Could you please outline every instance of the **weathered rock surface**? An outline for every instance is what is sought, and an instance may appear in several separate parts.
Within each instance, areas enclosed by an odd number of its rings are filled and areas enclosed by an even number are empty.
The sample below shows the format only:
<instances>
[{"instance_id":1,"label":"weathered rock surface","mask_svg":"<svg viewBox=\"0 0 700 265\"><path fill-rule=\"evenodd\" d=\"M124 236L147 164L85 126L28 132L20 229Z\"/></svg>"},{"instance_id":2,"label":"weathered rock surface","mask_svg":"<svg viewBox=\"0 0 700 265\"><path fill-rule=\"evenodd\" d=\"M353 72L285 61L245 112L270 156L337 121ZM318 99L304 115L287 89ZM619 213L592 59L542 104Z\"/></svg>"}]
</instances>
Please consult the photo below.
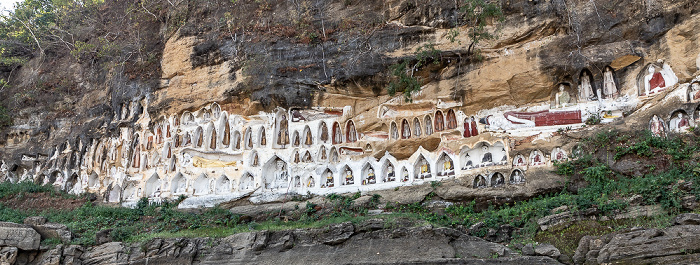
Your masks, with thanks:
<instances>
[{"instance_id":1,"label":"weathered rock surface","mask_svg":"<svg viewBox=\"0 0 700 265\"><path fill-rule=\"evenodd\" d=\"M677 216L674 220L674 224L677 225L700 225L700 214L690 213L684 213L686 214L681 214Z\"/></svg>"},{"instance_id":2,"label":"weathered rock surface","mask_svg":"<svg viewBox=\"0 0 700 265\"><path fill-rule=\"evenodd\" d=\"M573 259L576 264L604 264L613 263L636 264L686 264L698 261L698 255L693 253L700 251L700 225L680 225L662 229L634 229L628 232L604 235L600 237L585 236L580 241Z\"/></svg>"},{"instance_id":3,"label":"weathered rock surface","mask_svg":"<svg viewBox=\"0 0 700 265\"><path fill-rule=\"evenodd\" d=\"M72 232L68 229L66 225L55 223L47 223L40 225L32 225L30 226L40 234L42 239L54 238L59 239L64 243L69 243L73 237Z\"/></svg>"},{"instance_id":4,"label":"weathered rock surface","mask_svg":"<svg viewBox=\"0 0 700 265\"><path fill-rule=\"evenodd\" d=\"M323 264L508 264L562 264L551 258L544 256L521 256L505 246L473 237L451 228L415 227L400 227L392 229L384 229L385 223L380 219L372 219L357 225L348 222L315 229L301 229L286 231L264 231L235 234L222 239L192 238L154 239L146 243L129 245L119 242L111 242L88 248L75 245L60 245L47 251L20 252L23 258L17 260L18 252L16 248L0 248L0 261L16 259L15 264L81 264L85 265L112 264ZM551 251L547 250L545 254L549 255Z\"/></svg>"},{"instance_id":5,"label":"weathered rock surface","mask_svg":"<svg viewBox=\"0 0 700 265\"><path fill-rule=\"evenodd\" d=\"M4 222L0 222L0 246L15 247L24 250L37 250L40 245L41 235L29 226L20 224Z\"/></svg>"}]
</instances>

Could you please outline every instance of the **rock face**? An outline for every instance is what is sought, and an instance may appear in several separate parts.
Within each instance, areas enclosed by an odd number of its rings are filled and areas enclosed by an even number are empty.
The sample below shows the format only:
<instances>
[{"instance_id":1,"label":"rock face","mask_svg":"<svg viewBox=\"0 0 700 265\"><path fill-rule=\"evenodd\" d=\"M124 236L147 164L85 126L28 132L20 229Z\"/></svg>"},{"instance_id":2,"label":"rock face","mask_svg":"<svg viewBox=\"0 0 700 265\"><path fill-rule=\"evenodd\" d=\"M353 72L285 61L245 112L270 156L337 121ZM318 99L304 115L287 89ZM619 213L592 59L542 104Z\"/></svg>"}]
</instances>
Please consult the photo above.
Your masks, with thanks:
<instances>
[{"instance_id":1,"label":"rock face","mask_svg":"<svg viewBox=\"0 0 700 265\"><path fill-rule=\"evenodd\" d=\"M455 230L444 228L419 227L375 230L377 220L356 227L349 222L317 229L300 230L273 232L267 231L237 234L212 242L202 239L181 239L153 240L145 245L144 252L132 246L132 253L127 256L122 254L129 248L118 243L110 243L87 250L83 264L97 264L98 260L102 264L111 264L122 262L137 264L146 260L151 264L281 264L427 264L441 263L446 264L468 263L473 264L560 264L554 260L546 257L525 257L519 256L503 246L469 236Z\"/></svg>"},{"instance_id":2,"label":"rock face","mask_svg":"<svg viewBox=\"0 0 700 265\"><path fill-rule=\"evenodd\" d=\"M696 254L700 249L700 225L678 225L663 229L633 229L633 231L596 237L586 236L582 238L573 258L576 264L606 264L613 263L636 264L685 264L689 262L696 262L700 256Z\"/></svg>"},{"instance_id":3,"label":"rock face","mask_svg":"<svg viewBox=\"0 0 700 265\"><path fill-rule=\"evenodd\" d=\"M495 264L562 264L551 258L544 256L522 256L501 245L470 236L456 230L448 228L416 227L402 227L384 230L385 223L380 219L372 219L359 224L343 223L316 229L301 229L286 231L265 231L235 234L221 239L195 238L154 239L146 243L129 245L119 242L111 242L88 248L74 245L65 246L61 245L49 250L29 252L20 250L18 255L17 248L5 247L0 249L0 261L17 261L9 264L60 264L83 264L87 265L122 264L295 264ZM553 256L549 249L538 251L538 254Z\"/></svg>"},{"instance_id":4,"label":"rock face","mask_svg":"<svg viewBox=\"0 0 700 265\"><path fill-rule=\"evenodd\" d=\"M39 249L41 237L39 233L38 233L33 229L30 226L12 223L4 222L0 222L0 247L15 247L19 249L26 250L35 250Z\"/></svg>"}]
</instances>

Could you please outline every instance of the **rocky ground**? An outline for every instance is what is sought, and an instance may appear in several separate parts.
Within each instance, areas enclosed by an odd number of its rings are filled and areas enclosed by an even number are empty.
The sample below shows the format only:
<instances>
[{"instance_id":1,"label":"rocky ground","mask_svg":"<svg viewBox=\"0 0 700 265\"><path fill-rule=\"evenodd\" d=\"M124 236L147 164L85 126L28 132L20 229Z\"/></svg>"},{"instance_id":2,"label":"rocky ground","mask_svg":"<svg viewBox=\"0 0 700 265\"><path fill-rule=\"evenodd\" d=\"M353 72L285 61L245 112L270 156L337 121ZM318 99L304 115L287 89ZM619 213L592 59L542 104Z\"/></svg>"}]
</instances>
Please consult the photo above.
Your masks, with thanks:
<instances>
[{"instance_id":1,"label":"rocky ground","mask_svg":"<svg viewBox=\"0 0 700 265\"><path fill-rule=\"evenodd\" d=\"M414 225L409 222L389 225L381 219L371 219L355 224L347 222L314 229L301 229L278 231L262 231L239 233L223 238L183 238L155 239L141 243L109 242L109 238L102 233L97 240L106 242L95 246L65 245L50 247L40 245L41 239L59 236L64 232L65 226L45 222L44 218L34 217L26 219L24 224L0 223L0 264L253 264L368 264L591 264L687 264L697 261L700 243L700 214L681 214L675 218L673 226L661 229L634 228L597 237L586 236L581 239L574 257L564 255L551 244L528 244L514 249L473 236L456 229Z\"/></svg>"}]
</instances>

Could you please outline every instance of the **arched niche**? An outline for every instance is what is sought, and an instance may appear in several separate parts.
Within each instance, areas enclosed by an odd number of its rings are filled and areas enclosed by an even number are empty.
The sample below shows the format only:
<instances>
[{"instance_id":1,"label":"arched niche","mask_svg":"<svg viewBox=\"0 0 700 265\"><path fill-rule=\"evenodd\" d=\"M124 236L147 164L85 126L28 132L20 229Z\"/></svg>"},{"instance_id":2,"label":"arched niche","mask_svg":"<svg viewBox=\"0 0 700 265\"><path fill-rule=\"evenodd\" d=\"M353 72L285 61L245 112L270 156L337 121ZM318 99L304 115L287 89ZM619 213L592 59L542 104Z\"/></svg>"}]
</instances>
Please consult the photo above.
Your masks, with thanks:
<instances>
[{"instance_id":1,"label":"arched niche","mask_svg":"<svg viewBox=\"0 0 700 265\"><path fill-rule=\"evenodd\" d=\"M319 131L318 133L320 142L325 143L323 144L328 143L329 139L328 128L325 122L323 121L322 121L319 126Z\"/></svg>"},{"instance_id":2,"label":"arched niche","mask_svg":"<svg viewBox=\"0 0 700 265\"><path fill-rule=\"evenodd\" d=\"M595 83L593 79L593 75L589 69L585 68L580 71L579 78L578 88L579 98L582 102L598 100L598 96L596 86L595 88Z\"/></svg>"},{"instance_id":3,"label":"arched niche","mask_svg":"<svg viewBox=\"0 0 700 265\"><path fill-rule=\"evenodd\" d=\"M352 143L357 141L358 139L357 131L356 130L354 123L352 120L348 120L346 124L346 140L348 143Z\"/></svg>"},{"instance_id":4,"label":"arched niche","mask_svg":"<svg viewBox=\"0 0 700 265\"><path fill-rule=\"evenodd\" d=\"M366 163L362 170L362 179L361 184L364 185L369 185L374 184L378 181L377 180L376 174L374 168L370 163Z\"/></svg>"},{"instance_id":5,"label":"arched niche","mask_svg":"<svg viewBox=\"0 0 700 265\"><path fill-rule=\"evenodd\" d=\"M255 188L255 182L254 177L249 173L247 172L243 174L240 181L239 190L243 191L247 191L252 190Z\"/></svg>"},{"instance_id":6,"label":"arched niche","mask_svg":"<svg viewBox=\"0 0 700 265\"><path fill-rule=\"evenodd\" d=\"M292 159L293 163L295 163L296 164L301 162L301 156L298 149L294 151L294 154Z\"/></svg>"},{"instance_id":7,"label":"arched niche","mask_svg":"<svg viewBox=\"0 0 700 265\"><path fill-rule=\"evenodd\" d=\"M343 142L343 138L342 133L340 126L338 122L334 122L332 132L333 130L333 144L340 144Z\"/></svg>"},{"instance_id":8,"label":"arched niche","mask_svg":"<svg viewBox=\"0 0 700 265\"><path fill-rule=\"evenodd\" d=\"M617 87L618 87L614 69L608 65L609 66L605 66L603 76L603 85L601 94L604 99L612 99L616 98L619 94Z\"/></svg>"},{"instance_id":9,"label":"arched niche","mask_svg":"<svg viewBox=\"0 0 700 265\"><path fill-rule=\"evenodd\" d=\"M204 135L203 130L201 126L198 126L195 131L194 134L194 147L198 148L202 146L204 140L203 133Z\"/></svg>"},{"instance_id":10,"label":"arched niche","mask_svg":"<svg viewBox=\"0 0 700 265\"><path fill-rule=\"evenodd\" d=\"M178 127L180 124L180 120L179 116L175 114L176 115L171 115L170 119L172 120L172 124L174 127Z\"/></svg>"},{"instance_id":11,"label":"arched niche","mask_svg":"<svg viewBox=\"0 0 700 265\"><path fill-rule=\"evenodd\" d=\"M675 110L671 115L669 121L669 126L668 126L671 131L678 133L683 133L688 132L689 129L691 125L691 120L688 114L683 110Z\"/></svg>"},{"instance_id":12,"label":"arched niche","mask_svg":"<svg viewBox=\"0 0 700 265\"><path fill-rule=\"evenodd\" d=\"M520 153L513 158L513 161L512 165L516 167L520 167L527 166L528 163L526 158L522 155Z\"/></svg>"},{"instance_id":13,"label":"arched niche","mask_svg":"<svg viewBox=\"0 0 700 265\"><path fill-rule=\"evenodd\" d=\"M161 186L161 182L160 178L157 173L156 175L155 173L146 181L144 189L145 193L143 194L148 197L153 197L153 195L160 192Z\"/></svg>"},{"instance_id":14,"label":"arched niche","mask_svg":"<svg viewBox=\"0 0 700 265\"><path fill-rule=\"evenodd\" d=\"M550 108L561 108L570 107L578 103L578 94L572 87L570 83L566 82L562 82L554 86L551 91L550 98Z\"/></svg>"},{"instance_id":15,"label":"arched niche","mask_svg":"<svg viewBox=\"0 0 700 265\"><path fill-rule=\"evenodd\" d=\"M172 157L172 150L170 142L166 142L163 147L162 156L163 157L168 159Z\"/></svg>"},{"instance_id":16,"label":"arched niche","mask_svg":"<svg viewBox=\"0 0 700 265\"><path fill-rule=\"evenodd\" d=\"M386 160L382 168L382 182L392 182L396 181L397 177L396 178L397 174L396 169L393 163L392 163L388 160Z\"/></svg>"},{"instance_id":17,"label":"arched niche","mask_svg":"<svg viewBox=\"0 0 700 265\"><path fill-rule=\"evenodd\" d=\"M292 146L295 147L299 147L301 142L300 139L299 131L294 131L293 133L292 142Z\"/></svg>"},{"instance_id":18,"label":"arched niche","mask_svg":"<svg viewBox=\"0 0 700 265\"><path fill-rule=\"evenodd\" d=\"M399 139L399 133L398 128L396 122L392 121L390 127L391 128L390 135L393 140Z\"/></svg>"},{"instance_id":19,"label":"arched niche","mask_svg":"<svg viewBox=\"0 0 700 265\"><path fill-rule=\"evenodd\" d=\"M326 147L323 145L322 144L319 148L318 157L318 161L326 161L328 158L328 153Z\"/></svg>"},{"instance_id":20,"label":"arched niche","mask_svg":"<svg viewBox=\"0 0 700 265\"><path fill-rule=\"evenodd\" d=\"M170 123L169 120L165 119L163 123L164 133L164 137L167 139L172 137L172 128Z\"/></svg>"},{"instance_id":21,"label":"arched niche","mask_svg":"<svg viewBox=\"0 0 700 265\"><path fill-rule=\"evenodd\" d=\"M446 116L447 124L447 129L456 129L457 127L457 121L455 113L453 109L449 109L447 113L447 118Z\"/></svg>"},{"instance_id":22,"label":"arched niche","mask_svg":"<svg viewBox=\"0 0 700 265\"><path fill-rule=\"evenodd\" d=\"M288 117L286 112L282 110L278 110L276 114L275 121L275 129L273 137L276 148L285 148L290 145L289 122Z\"/></svg>"},{"instance_id":23,"label":"arched niche","mask_svg":"<svg viewBox=\"0 0 700 265\"><path fill-rule=\"evenodd\" d=\"M183 135L181 134L176 134L174 138L174 147L177 148L181 147L183 138ZM151 149L146 149L149 150Z\"/></svg>"},{"instance_id":24,"label":"arched niche","mask_svg":"<svg viewBox=\"0 0 700 265\"><path fill-rule=\"evenodd\" d=\"M455 174L453 159L446 153L444 151L440 156L437 161L437 176L443 177L450 176L454 176Z\"/></svg>"},{"instance_id":25,"label":"arched niche","mask_svg":"<svg viewBox=\"0 0 700 265\"><path fill-rule=\"evenodd\" d=\"M185 134L183 136L182 146L191 146L192 144L192 138L190 133L189 132L185 132Z\"/></svg>"},{"instance_id":26,"label":"arched niche","mask_svg":"<svg viewBox=\"0 0 700 265\"><path fill-rule=\"evenodd\" d=\"M339 163L339 155L337 149L334 145L330 150L329 161L334 164Z\"/></svg>"},{"instance_id":27,"label":"arched niche","mask_svg":"<svg viewBox=\"0 0 700 265\"><path fill-rule=\"evenodd\" d=\"M532 166L537 166L544 165L545 163L545 158L543 154L543 153L538 150L534 150L530 153L529 160L529 165Z\"/></svg>"},{"instance_id":28,"label":"arched niche","mask_svg":"<svg viewBox=\"0 0 700 265\"><path fill-rule=\"evenodd\" d=\"M155 133L155 138L156 144L162 144L163 140L163 132L161 124L157 124L154 131Z\"/></svg>"},{"instance_id":29,"label":"arched niche","mask_svg":"<svg viewBox=\"0 0 700 265\"><path fill-rule=\"evenodd\" d=\"M491 179L490 183L491 187L499 187L504 185L505 183L505 179L503 175L499 172L494 172L491 176L490 181Z\"/></svg>"},{"instance_id":30,"label":"arched niche","mask_svg":"<svg viewBox=\"0 0 700 265\"><path fill-rule=\"evenodd\" d=\"M415 137L420 137L422 133L420 120L417 117L413 119L413 132Z\"/></svg>"},{"instance_id":31,"label":"arched niche","mask_svg":"<svg viewBox=\"0 0 700 265\"><path fill-rule=\"evenodd\" d=\"M200 110L199 111L197 116L200 120L200 122L205 122L211 120L212 116L211 110L205 108Z\"/></svg>"},{"instance_id":32,"label":"arched niche","mask_svg":"<svg viewBox=\"0 0 700 265\"><path fill-rule=\"evenodd\" d=\"M678 78L667 63L659 62L655 63L648 63L637 76L638 96L648 96L657 94L669 87L674 85L678 82Z\"/></svg>"},{"instance_id":33,"label":"arched niche","mask_svg":"<svg viewBox=\"0 0 700 265\"><path fill-rule=\"evenodd\" d=\"M335 179L333 173L330 169L325 169L321 176L321 182L322 180L321 187L322 188L330 188L335 186Z\"/></svg>"},{"instance_id":34,"label":"arched niche","mask_svg":"<svg viewBox=\"0 0 700 265\"><path fill-rule=\"evenodd\" d=\"M339 173L341 177L341 184L344 185L353 185L355 184L355 180L354 175L352 171L348 165L344 165L339 172Z\"/></svg>"},{"instance_id":35,"label":"arched niche","mask_svg":"<svg viewBox=\"0 0 700 265\"><path fill-rule=\"evenodd\" d=\"M258 136L258 140L259 146L263 147L267 145L267 140L266 131L264 126L262 126L259 130Z\"/></svg>"},{"instance_id":36,"label":"arched niche","mask_svg":"<svg viewBox=\"0 0 700 265\"><path fill-rule=\"evenodd\" d=\"M195 119L194 115L190 112L189 111L185 111L182 115L181 120L184 125L190 125L195 123Z\"/></svg>"},{"instance_id":37,"label":"arched niche","mask_svg":"<svg viewBox=\"0 0 700 265\"><path fill-rule=\"evenodd\" d=\"M410 139L411 137L411 127L406 119L403 119L401 123L401 139Z\"/></svg>"},{"instance_id":38,"label":"arched niche","mask_svg":"<svg viewBox=\"0 0 700 265\"><path fill-rule=\"evenodd\" d=\"M232 181L229 177L224 174L223 173L216 181L215 190L216 194L226 194L231 192L232 188L234 185Z\"/></svg>"},{"instance_id":39,"label":"arched niche","mask_svg":"<svg viewBox=\"0 0 700 265\"><path fill-rule=\"evenodd\" d=\"M363 152L370 153L373 151L372 145L368 143L367 143L364 148L363 150L365 151Z\"/></svg>"},{"instance_id":40,"label":"arched niche","mask_svg":"<svg viewBox=\"0 0 700 265\"><path fill-rule=\"evenodd\" d=\"M292 182L294 188L298 189L302 187L302 185L301 176L297 175L293 177Z\"/></svg>"},{"instance_id":41,"label":"arched niche","mask_svg":"<svg viewBox=\"0 0 700 265\"><path fill-rule=\"evenodd\" d=\"M171 181L170 188L170 192L175 195L177 195L186 194L187 192L188 185L187 184L187 180L182 174L178 172L172 179Z\"/></svg>"},{"instance_id":42,"label":"arched niche","mask_svg":"<svg viewBox=\"0 0 700 265\"><path fill-rule=\"evenodd\" d=\"M442 112L443 111L438 110L435 114L434 125L434 130L437 132L443 131L445 128L444 116Z\"/></svg>"},{"instance_id":43,"label":"arched niche","mask_svg":"<svg viewBox=\"0 0 700 265\"><path fill-rule=\"evenodd\" d=\"M312 175L309 175L305 177L304 182L305 187L310 189L311 188L316 188L316 186L318 182Z\"/></svg>"},{"instance_id":44,"label":"arched niche","mask_svg":"<svg viewBox=\"0 0 700 265\"><path fill-rule=\"evenodd\" d=\"M194 195L205 195L210 193L210 183L208 178L206 174L200 174L193 182L192 184L193 190Z\"/></svg>"},{"instance_id":45,"label":"arched niche","mask_svg":"<svg viewBox=\"0 0 700 265\"><path fill-rule=\"evenodd\" d=\"M553 161L565 161L568 159L568 155L566 153L562 148L558 147L557 147L552 150L551 156L550 156Z\"/></svg>"},{"instance_id":46,"label":"arched niche","mask_svg":"<svg viewBox=\"0 0 700 265\"><path fill-rule=\"evenodd\" d=\"M310 152L310 151L307 150L304 154L301 160L304 163L314 163L313 158Z\"/></svg>"},{"instance_id":47,"label":"arched niche","mask_svg":"<svg viewBox=\"0 0 700 265\"><path fill-rule=\"evenodd\" d=\"M687 93L687 101L690 102L694 103L700 101L700 81L696 81L694 82L690 82L692 83L688 86ZM697 116L694 117L697 119Z\"/></svg>"},{"instance_id":48,"label":"arched niche","mask_svg":"<svg viewBox=\"0 0 700 265\"><path fill-rule=\"evenodd\" d=\"M108 194L107 201L111 203L117 203L121 201L121 195L122 191L120 186L118 185L116 185L112 187Z\"/></svg>"},{"instance_id":49,"label":"arched niche","mask_svg":"<svg viewBox=\"0 0 700 265\"><path fill-rule=\"evenodd\" d=\"M219 116L220 118L222 112L221 109L220 105L217 103L215 102L210 105L211 112L211 116L212 115L214 119L219 119Z\"/></svg>"},{"instance_id":50,"label":"arched niche","mask_svg":"<svg viewBox=\"0 0 700 265\"><path fill-rule=\"evenodd\" d=\"M426 115L424 119L425 129L425 135L427 136L432 135L434 131L432 123L432 119L430 115Z\"/></svg>"},{"instance_id":51,"label":"arched niche","mask_svg":"<svg viewBox=\"0 0 700 265\"><path fill-rule=\"evenodd\" d=\"M512 171L509 178L509 182L512 184L521 184L525 182L525 177L523 171L519 169L516 169Z\"/></svg>"},{"instance_id":52,"label":"arched niche","mask_svg":"<svg viewBox=\"0 0 700 265\"><path fill-rule=\"evenodd\" d=\"M649 122L649 129L654 136L659 137L666 137L666 135L668 131L666 123L657 115L655 115L657 114L653 115Z\"/></svg>"},{"instance_id":53,"label":"arched niche","mask_svg":"<svg viewBox=\"0 0 700 265\"><path fill-rule=\"evenodd\" d=\"M474 179L473 184L473 188L483 188L487 187L486 177L485 179L485 177L481 175L477 175Z\"/></svg>"},{"instance_id":54,"label":"arched niche","mask_svg":"<svg viewBox=\"0 0 700 265\"><path fill-rule=\"evenodd\" d=\"M253 149L253 142L252 131L251 127L247 127L249 128L246 128L244 136L244 142L245 149Z\"/></svg>"},{"instance_id":55,"label":"arched niche","mask_svg":"<svg viewBox=\"0 0 700 265\"><path fill-rule=\"evenodd\" d=\"M290 181L287 162L286 162L277 156L273 156L270 160L267 161L263 167L263 171L262 172L264 188L267 189L286 189L288 186Z\"/></svg>"},{"instance_id":56,"label":"arched niche","mask_svg":"<svg viewBox=\"0 0 700 265\"><path fill-rule=\"evenodd\" d=\"M241 148L241 135L239 131L237 130L235 130L232 135L232 142L231 146L233 150L240 150Z\"/></svg>"},{"instance_id":57,"label":"arched niche","mask_svg":"<svg viewBox=\"0 0 700 265\"><path fill-rule=\"evenodd\" d=\"M207 139L206 137L207 144L207 148L211 150L216 150L217 146L217 132L213 122L209 122L207 126Z\"/></svg>"},{"instance_id":58,"label":"arched niche","mask_svg":"<svg viewBox=\"0 0 700 265\"><path fill-rule=\"evenodd\" d=\"M219 125L219 131L222 132L220 137L221 139L220 140L222 148L228 148L231 144L231 131L227 113L223 111L223 114L220 120Z\"/></svg>"},{"instance_id":59,"label":"arched niche","mask_svg":"<svg viewBox=\"0 0 700 265\"><path fill-rule=\"evenodd\" d=\"M313 136L311 132L309 125L305 126L303 133L303 145L308 148L309 147L311 147L314 143Z\"/></svg>"},{"instance_id":60,"label":"arched niche","mask_svg":"<svg viewBox=\"0 0 700 265\"><path fill-rule=\"evenodd\" d=\"M431 168L430 164L426 158L421 154L420 154L414 165L414 180L424 179L433 177L432 176Z\"/></svg>"},{"instance_id":61,"label":"arched niche","mask_svg":"<svg viewBox=\"0 0 700 265\"><path fill-rule=\"evenodd\" d=\"M494 164L499 165L507 165L508 163L508 158L504 143L500 141L496 141L491 148L491 151L493 155L494 160Z\"/></svg>"}]
</instances>

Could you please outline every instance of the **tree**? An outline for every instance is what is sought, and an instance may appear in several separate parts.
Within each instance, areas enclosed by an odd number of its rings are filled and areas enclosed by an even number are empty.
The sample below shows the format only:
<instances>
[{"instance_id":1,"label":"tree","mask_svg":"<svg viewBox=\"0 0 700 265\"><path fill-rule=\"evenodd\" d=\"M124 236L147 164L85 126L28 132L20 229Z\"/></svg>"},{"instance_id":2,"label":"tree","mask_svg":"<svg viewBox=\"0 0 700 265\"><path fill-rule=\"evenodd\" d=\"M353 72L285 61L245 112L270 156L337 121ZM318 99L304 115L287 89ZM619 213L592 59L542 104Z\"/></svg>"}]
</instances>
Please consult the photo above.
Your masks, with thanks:
<instances>
[{"instance_id":1,"label":"tree","mask_svg":"<svg viewBox=\"0 0 700 265\"><path fill-rule=\"evenodd\" d=\"M466 0L460 9L464 14L464 20L462 25L467 26L467 32L468 36L471 41L466 52L468 57L479 56L478 45L480 41L492 39L497 37L486 28L489 21L503 21L504 17L498 2L482 0ZM396 92L403 91L405 102L413 101L411 95L413 92L420 91L420 82L413 74L424 66L430 61L436 64L440 63L440 50L435 49L434 44L427 44L418 48L414 54L414 58L404 58L401 63L394 64L389 67L393 79L389 84L388 89L389 95L394 96ZM451 42L455 42L460 31L454 28L448 31L447 37ZM416 62L412 64L409 62Z\"/></svg>"},{"instance_id":2,"label":"tree","mask_svg":"<svg viewBox=\"0 0 700 265\"><path fill-rule=\"evenodd\" d=\"M434 44L427 44L418 48L415 53L415 59L409 58L404 59L402 63L391 65L390 70L395 79L389 84L388 91L391 96L394 96L397 91L403 91L405 101L408 102L412 101L412 93L420 90L421 85L418 79L413 74L424 66L432 61L432 63L437 64L440 62L439 58L441 51L434 48ZM414 63L409 66L410 62L416 62Z\"/></svg>"},{"instance_id":3,"label":"tree","mask_svg":"<svg viewBox=\"0 0 700 265\"><path fill-rule=\"evenodd\" d=\"M494 20L499 22L504 20L503 12L497 2L488 2L484 0L466 0L465 5L461 7L461 11L465 13L465 16L468 36L471 41L467 50L467 55L471 56L479 52L475 52L476 47L481 40L489 40L497 37L486 29L488 22Z\"/></svg>"}]
</instances>

